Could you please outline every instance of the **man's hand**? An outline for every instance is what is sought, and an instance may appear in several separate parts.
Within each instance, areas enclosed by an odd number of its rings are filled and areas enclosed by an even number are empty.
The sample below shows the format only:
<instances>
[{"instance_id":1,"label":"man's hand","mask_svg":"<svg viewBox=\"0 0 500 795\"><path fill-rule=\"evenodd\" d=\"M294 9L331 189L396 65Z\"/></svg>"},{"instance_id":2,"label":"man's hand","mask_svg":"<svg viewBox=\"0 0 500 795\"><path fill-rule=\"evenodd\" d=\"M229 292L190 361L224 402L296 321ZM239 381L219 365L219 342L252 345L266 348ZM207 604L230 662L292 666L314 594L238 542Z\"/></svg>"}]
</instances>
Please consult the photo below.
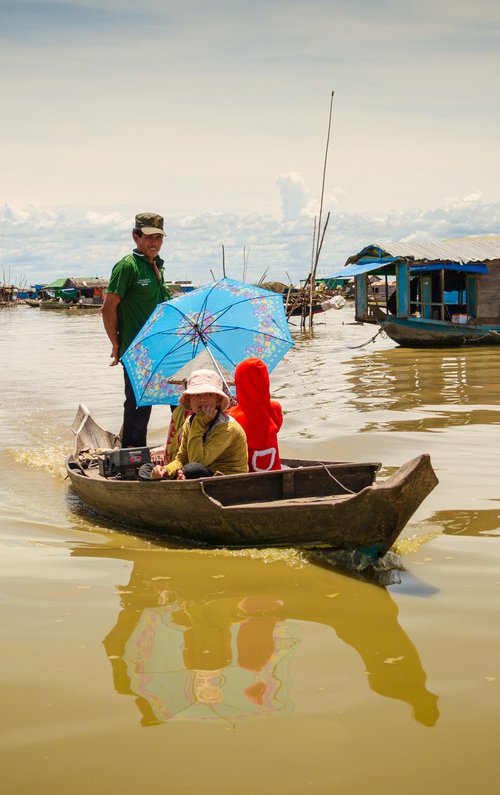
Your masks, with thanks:
<instances>
[{"instance_id":1,"label":"man's hand","mask_svg":"<svg viewBox=\"0 0 500 795\"><path fill-rule=\"evenodd\" d=\"M117 294L107 293L105 297L101 312L105 329L112 346L110 366L114 366L118 364L119 340L117 308L122 298Z\"/></svg>"},{"instance_id":2,"label":"man's hand","mask_svg":"<svg viewBox=\"0 0 500 795\"><path fill-rule=\"evenodd\" d=\"M118 364L119 360L118 351L119 353L119 344L118 342L112 346L110 366L115 366Z\"/></svg>"}]
</instances>

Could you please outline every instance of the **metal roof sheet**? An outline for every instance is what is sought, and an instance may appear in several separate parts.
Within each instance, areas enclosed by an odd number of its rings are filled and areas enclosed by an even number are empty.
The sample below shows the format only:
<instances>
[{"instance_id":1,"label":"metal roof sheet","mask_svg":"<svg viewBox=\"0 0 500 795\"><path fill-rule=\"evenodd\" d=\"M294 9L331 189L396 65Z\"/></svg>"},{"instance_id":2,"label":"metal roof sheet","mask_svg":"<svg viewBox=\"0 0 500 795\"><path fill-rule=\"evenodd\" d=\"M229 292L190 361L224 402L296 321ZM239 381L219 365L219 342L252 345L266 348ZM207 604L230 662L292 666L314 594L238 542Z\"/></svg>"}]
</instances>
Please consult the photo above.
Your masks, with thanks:
<instances>
[{"instance_id":1,"label":"metal roof sheet","mask_svg":"<svg viewBox=\"0 0 500 795\"><path fill-rule=\"evenodd\" d=\"M482 262L496 259L500 259L500 235L498 236L469 237L433 242L393 242L375 243L366 247L360 253L349 258L347 262L353 262L360 258L368 249L377 248L387 255L393 257L410 258L420 261L446 261L462 263L475 262Z\"/></svg>"},{"instance_id":2,"label":"metal roof sheet","mask_svg":"<svg viewBox=\"0 0 500 795\"><path fill-rule=\"evenodd\" d=\"M76 288L80 289L91 288L106 288L110 282L108 280L102 279L99 277L70 277L67 281Z\"/></svg>"}]
</instances>

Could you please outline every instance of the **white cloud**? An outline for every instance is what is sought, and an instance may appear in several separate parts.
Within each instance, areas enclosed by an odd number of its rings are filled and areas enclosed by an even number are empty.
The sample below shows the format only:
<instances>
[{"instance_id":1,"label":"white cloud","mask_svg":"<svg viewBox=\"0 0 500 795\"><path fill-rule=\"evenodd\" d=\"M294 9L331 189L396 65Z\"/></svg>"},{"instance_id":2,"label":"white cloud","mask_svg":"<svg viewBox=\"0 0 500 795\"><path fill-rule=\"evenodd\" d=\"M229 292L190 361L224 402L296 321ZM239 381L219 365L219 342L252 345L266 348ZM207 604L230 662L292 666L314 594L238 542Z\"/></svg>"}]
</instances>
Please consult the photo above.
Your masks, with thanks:
<instances>
[{"instance_id":1,"label":"white cloud","mask_svg":"<svg viewBox=\"0 0 500 795\"><path fill-rule=\"evenodd\" d=\"M304 181L299 174L293 172L279 175L275 181L280 192L283 217L285 221L296 220L304 209L307 203L309 193Z\"/></svg>"},{"instance_id":2,"label":"white cloud","mask_svg":"<svg viewBox=\"0 0 500 795\"><path fill-rule=\"evenodd\" d=\"M248 281L256 281L266 272L269 279L287 282L289 274L294 283L306 276L310 267L313 230L313 218L304 213L294 218L280 219L264 214L201 213L166 218L167 239L164 248L167 275L171 278L190 278L197 285L222 276L222 244L224 248L226 275L242 279L244 247L248 255ZM133 215L111 210L83 209L79 211L49 210L32 206L20 207L10 201L0 208L0 262L17 283L47 282L59 277L93 275L108 277L114 263L132 248L131 234ZM325 274L343 265L347 258L372 242L406 240L432 241L471 235L500 234L500 202L488 203L475 194L474 201L469 196L454 199L444 206L431 209L409 208L376 215L333 211L325 238L319 265L320 272Z\"/></svg>"}]
</instances>

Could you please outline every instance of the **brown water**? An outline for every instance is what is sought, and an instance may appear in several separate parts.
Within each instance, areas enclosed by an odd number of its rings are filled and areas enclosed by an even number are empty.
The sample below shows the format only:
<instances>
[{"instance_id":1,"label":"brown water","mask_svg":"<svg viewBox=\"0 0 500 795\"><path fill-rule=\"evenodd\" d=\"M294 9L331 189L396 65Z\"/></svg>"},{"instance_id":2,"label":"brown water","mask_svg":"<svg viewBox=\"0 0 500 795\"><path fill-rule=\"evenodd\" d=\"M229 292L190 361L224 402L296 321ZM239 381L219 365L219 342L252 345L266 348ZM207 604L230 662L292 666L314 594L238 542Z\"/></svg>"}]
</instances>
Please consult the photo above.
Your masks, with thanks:
<instances>
[{"instance_id":1,"label":"brown water","mask_svg":"<svg viewBox=\"0 0 500 795\"><path fill-rule=\"evenodd\" d=\"M1 390L0 435L1 654L0 785L5 793L215 793L404 793L498 791L497 749L500 726L500 349L406 351L381 338L363 348L351 348L372 338L374 327L353 325L351 308L325 315L312 337L298 335L295 347L272 375L274 392L286 412L280 447L288 455L382 461L387 471L420 452L429 452L441 482L412 519L396 549L400 581L384 588L313 564L294 551L196 551L152 544L85 513L70 493L61 468L73 442L69 428L79 402L85 402L104 425L117 430L121 421L122 383L119 368L107 368L108 347L99 317L66 317L22 307L0 311ZM150 441L162 442L169 409L154 408Z\"/></svg>"}]
</instances>

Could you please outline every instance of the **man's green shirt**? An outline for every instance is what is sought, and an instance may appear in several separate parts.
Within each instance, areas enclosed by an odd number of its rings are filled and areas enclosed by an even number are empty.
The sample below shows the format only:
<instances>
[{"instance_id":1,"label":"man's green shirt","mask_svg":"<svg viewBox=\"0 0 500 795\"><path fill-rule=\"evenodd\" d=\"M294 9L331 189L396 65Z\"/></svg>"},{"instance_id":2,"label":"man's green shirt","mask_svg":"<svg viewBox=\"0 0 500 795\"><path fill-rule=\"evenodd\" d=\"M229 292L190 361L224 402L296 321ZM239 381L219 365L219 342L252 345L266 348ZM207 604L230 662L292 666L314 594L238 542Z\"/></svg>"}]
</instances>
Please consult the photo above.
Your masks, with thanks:
<instances>
[{"instance_id":1,"label":"man's green shirt","mask_svg":"<svg viewBox=\"0 0 500 795\"><path fill-rule=\"evenodd\" d=\"M164 282L163 271L163 261L158 255L155 259L161 277L159 283L153 266L139 251L135 251L119 261L113 268L107 292L119 295L121 299L117 309L120 344L119 349L120 358L136 336L158 304L170 298L170 293Z\"/></svg>"}]
</instances>

